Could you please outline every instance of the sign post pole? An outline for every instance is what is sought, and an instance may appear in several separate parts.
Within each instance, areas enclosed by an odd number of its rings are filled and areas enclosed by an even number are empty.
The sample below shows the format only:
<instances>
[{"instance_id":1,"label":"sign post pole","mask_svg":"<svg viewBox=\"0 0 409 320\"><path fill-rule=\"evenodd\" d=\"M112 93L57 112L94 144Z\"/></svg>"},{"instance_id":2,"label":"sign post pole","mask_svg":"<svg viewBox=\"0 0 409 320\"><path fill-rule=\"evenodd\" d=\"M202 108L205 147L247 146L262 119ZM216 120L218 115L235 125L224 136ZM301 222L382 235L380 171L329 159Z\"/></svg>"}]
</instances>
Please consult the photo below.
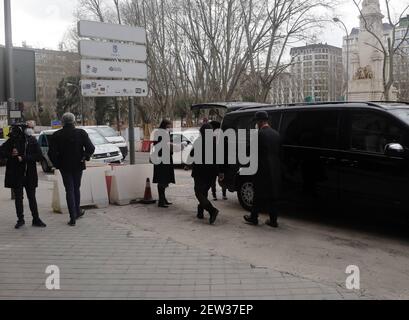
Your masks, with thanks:
<instances>
[{"instance_id":1,"label":"sign post pole","mask_svg":"<svg viewBox=\"0 0 409 320\"><path fill-rule=\"evenodd\" d=\"M8 125L12 124L11 123L11 110L14 110L15 99L14 76L13 52L12 33L11 8L10 0L4 0L4 12L5 34L6 60L6 85L7 89L6 93L7 99L7 113Z\"/></svg>"},{"instance_id":2,"label":"sign post pole","mask_svg":"<svg viewBox=\"0 0 409 320\"><path fill-rule=\"evenodd\" d=\"M135 141L134 122L134 99L133 97L129 97L129 134L130 156L130 164L134 166L136 162L135 159L136 150L135 149Z\"/></svg>"}]
</instances>

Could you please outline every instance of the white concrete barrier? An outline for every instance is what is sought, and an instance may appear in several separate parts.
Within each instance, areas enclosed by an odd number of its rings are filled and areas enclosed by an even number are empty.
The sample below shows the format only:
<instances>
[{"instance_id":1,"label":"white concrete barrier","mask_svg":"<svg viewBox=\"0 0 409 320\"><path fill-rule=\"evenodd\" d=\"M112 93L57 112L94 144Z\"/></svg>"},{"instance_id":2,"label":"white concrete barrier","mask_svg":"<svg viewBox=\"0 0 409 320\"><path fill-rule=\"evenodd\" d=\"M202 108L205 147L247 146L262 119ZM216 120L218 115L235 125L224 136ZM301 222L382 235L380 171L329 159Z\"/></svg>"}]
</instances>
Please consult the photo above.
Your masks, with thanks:
<instances>
[{"instance_id":1,"label":"white concrete barrier","mask_svg":"<svg viewBox=\"0 0 409 320\"><path fill-rule=\"evenodd\" d=\"M113 167L113 173L110 196L111 195L110 200L112 204L116 204L121 206L128 205L133 201L140 200L144 198L147 177L150 179L153 198L157 200L157 186L152 184L153 174L153 165L149 164L143 164L141 165L134 165Z\"/></svg>"},{"instance_id":2,"label":"white concrete barrier","mask_svg":"<svg viewBox=\"0 0 409 320\"><path fill-rule=\"evenodd\" d=\"M109 206L109 201L108 192L106 184L106 171L112 169L108 166L93 166L89 164L87 170L84 171L82 180L81 191L81 207L94 206L98 208L105 208ZM61 174L59 170L55 170L54 183L52 202L53 211L57 213L68 213L68 209L66 201L66 194Z\"/></svg>"}]
</instances>

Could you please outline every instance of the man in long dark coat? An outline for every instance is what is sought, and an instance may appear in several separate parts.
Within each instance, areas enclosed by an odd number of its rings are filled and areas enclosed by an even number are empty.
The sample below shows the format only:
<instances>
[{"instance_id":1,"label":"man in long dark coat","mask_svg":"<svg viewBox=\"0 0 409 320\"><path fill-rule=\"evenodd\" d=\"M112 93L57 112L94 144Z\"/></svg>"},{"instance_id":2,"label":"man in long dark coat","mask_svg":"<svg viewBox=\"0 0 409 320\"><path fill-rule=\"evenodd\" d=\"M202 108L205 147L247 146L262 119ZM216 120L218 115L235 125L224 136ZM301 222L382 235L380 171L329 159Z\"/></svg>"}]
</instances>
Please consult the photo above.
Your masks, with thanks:
<instances>
[{"instance_id":1,"label":"man in long dark coat","mask_svg":"<svg viewBox=\"0 0 409 320\"><path fill-rule=\"evenodd\" d=\"M23 199L23 193L25 188L33 220L32 225L35 227L47 227L40 219L38 209L36 198L36 189L38 186L38 179L36 162L42 160L42 155L40 147L36 139L33 135L34 131L30 128L26 128L22 125L20 126L13 126L10 134L10 138L2 145L0 152L1 156L7 159L5 181L5 187L14 190L16 211L18 219L15 229L18 229L25 225Z\"/></svg>"},{"instance_id":2,"label":"man in long dark coat","mask_svg":"<svg viewBox=\"0 0 409 320\"><path fill-rule=\"evenodd\" d=\"M220 173L219 167L216 162L216 148L214 139L209 143L213 148L213 159L212 163L206 163L206 131L213 131L212 125L204 123L200 130L200 137L195 141L194 146L191 152L190 157L194 158L195 161L192 167L192 176L194 179L194 187L195 195L199 203L197 216L200 220L204 219L204 211L208 212L210 216L209 221L211 225L214 224L220 211L212 205L208 198L209 191ZM197 154L197 153L201 154L201 160ZM199 163L195 163L197 159Z\"/></svg>"},{"instance_id":3,"label":"man in long dark coat","mask_svg":"<svg viewBox=\"0 0 409 320\"><path fill-rule=\"evenodd\" d=\"M76 225L76 220L84 215L85 212L80 208L81 198L81 193L80 191L83 172L86 168L86 161L89 161L95 151L95 147L92 143L86 131L82 129L75 128L75 116L71 113L67 113L62 116L63 128L53 134L50 140L50 146L48 155L55 168L59 169L61 173L66 192L66 198L70 216L70 220L68 224L72 227Z\"/></svg>"},{"instance_id":4,"label":"man in long dark coat","mask_svg":"<svg viewBox=\"0 0 409 320\"><path fill-rule=\"evenodd\" d=\"M281 170L280 155L281 145L279 133L270 127L268 122L269 118L267 112L256 112L256 120L259 128L258 141L259 145L258 150L258 171L253 178L254 188L254 198L252 211L250 216L244 216L245 221L253 225L258 225L258 217L260 213L269 213L270 219L266 224L277 229L278 225L277 221L278 215L276 205L280 197L281 181Z\"/></svg>"}]
</instances>

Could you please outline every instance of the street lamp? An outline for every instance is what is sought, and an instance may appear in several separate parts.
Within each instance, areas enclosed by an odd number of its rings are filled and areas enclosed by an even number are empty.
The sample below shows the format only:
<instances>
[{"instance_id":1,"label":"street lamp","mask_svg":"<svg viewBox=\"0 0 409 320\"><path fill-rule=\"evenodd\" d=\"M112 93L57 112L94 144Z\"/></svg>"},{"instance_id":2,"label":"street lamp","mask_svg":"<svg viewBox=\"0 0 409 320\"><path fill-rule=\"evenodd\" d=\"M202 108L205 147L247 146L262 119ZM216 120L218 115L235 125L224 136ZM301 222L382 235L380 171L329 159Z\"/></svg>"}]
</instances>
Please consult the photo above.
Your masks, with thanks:
<instances>
[{"instance_id":1,"label":"street lamp","mask_svg":"<svg viewBox=\"0 0 409 320\"><path fill-rule=\"evenodd\" d=\"M73 87L77 88L78 92L79 96L80 94L80 99L81 115L81 123L83 127L84 125L84 114L83 101L83 97L81 91L81 87L78 85L71 83L67 83L68 88L69 87Z\"/></svg>"},{"instance_id":2,"label":"street lamp","mask_svg":"<svg viewBox=\"0 0 409 320\"><path fill-rule=\"evenodd\" d=\"M346 65L347 65L346 69L347 73L347 80L346 97L346 101L349 101L349 56L350 52L349 47L349 33L347 28L343 21L336 17L334 17L333 20L336 23L341 23L343 26L345 30L346 34L347 52L347 61Z\"/></svg>"}]
</instances>

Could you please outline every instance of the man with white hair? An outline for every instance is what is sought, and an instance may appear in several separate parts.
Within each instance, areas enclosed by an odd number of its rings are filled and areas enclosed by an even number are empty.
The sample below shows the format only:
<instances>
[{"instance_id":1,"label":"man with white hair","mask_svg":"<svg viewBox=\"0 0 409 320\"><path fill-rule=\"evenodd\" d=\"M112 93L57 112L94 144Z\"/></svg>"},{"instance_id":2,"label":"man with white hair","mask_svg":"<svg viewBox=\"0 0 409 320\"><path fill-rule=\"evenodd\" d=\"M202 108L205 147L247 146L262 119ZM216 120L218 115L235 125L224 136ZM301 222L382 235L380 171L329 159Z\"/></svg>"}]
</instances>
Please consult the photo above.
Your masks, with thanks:
<instances>
[{"instance_id":1,"label":"man with white hair","mask_svg":"<svg viewBox=\"0 0 409 320\"><path fill-rule=\"evenodd\" d=\"M75 128L75 116L71 113L65 113L62 118L63 128L53 134L50 144L48 155L55 168L59 169L61 173L66 191L66 198L70 216L70 221L67 225L76 226L76 220L84 215L84 211L80 209L80 191L82 176L83 172L86 168L85 162L90 160L95 148L85 130Z\"/></svg>"}]
</instances>

